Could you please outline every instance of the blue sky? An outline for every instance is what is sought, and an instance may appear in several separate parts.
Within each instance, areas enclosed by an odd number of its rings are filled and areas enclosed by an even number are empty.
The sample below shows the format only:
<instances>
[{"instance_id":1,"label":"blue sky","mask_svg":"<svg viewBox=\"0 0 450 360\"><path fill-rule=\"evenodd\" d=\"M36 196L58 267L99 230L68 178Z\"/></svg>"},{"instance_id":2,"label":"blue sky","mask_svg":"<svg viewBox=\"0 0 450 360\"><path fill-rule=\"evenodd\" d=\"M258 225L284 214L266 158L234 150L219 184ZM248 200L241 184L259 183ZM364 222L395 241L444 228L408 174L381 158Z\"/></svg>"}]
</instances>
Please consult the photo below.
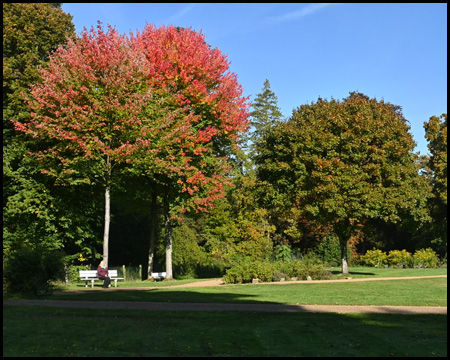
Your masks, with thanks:
<instances>
[{"instance_id":1,"label":"blue sky","mask_svg":"<svg viewBox=\"0 0 450 360\"><path fill-rule=\"evenodd\" d=\"M303 104L317 101L318 97L342 99L352 91L357 91L401 106L405 117L410 123L412 133L417 144L416 150L423 154L428 152L422 124L432 116L447 113L447 4L375 4L263 3L259 4L231 3L134 3L63 3L62 9L72 15L77 33L96 25L98 21L115 26L119 32L128 34L143 29L146 24L180 26L203 32L208 44L221 50L231 62L230 70L236 73L246 96L253 100L256 94L261 92L265 78L269 80L284 116L290 116L293 109Z\"/></svg>"}]
</instances>

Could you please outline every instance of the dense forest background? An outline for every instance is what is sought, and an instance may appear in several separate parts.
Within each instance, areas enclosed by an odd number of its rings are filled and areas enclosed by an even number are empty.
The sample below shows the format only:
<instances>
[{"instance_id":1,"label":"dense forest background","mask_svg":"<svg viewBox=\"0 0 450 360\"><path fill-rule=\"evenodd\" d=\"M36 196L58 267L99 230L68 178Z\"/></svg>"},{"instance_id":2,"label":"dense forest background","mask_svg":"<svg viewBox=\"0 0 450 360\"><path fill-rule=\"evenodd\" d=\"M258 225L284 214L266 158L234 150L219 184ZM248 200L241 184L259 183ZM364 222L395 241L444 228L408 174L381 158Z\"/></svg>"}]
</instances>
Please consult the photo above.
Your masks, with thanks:
<instances>
[{"instance_id":1,"label":"dense forest background","mask_svg":"<svg viewBox=\"0 0 450 360\"><path fill-rule=\"evenodd\" d=\"M219 149L230 167L225 174L224 197L214 198L214 206L198 211L175 211L169 227L166 206L175 209L179 199L168 197L161 183L140 173L118 169L116 180L111 185L111 222L109 232L109 265L141 265L149 271L164 271L166 267L167 229L171 231L173 276L219 276L234 260L245 257L261 260L313 252L323 258L340 264L343 248L350 262L374 248L385 251L405 249L410 252L422 248L432 248L443 258L447 253L447 114L423 120L430 153L424 157L414 153L414 143L400 106L353 92L344 100L319 100L310 104L301 104L288 116L283 115L277 105L277 98L267 79L261 79L263 86L251 105L249 131L239 131L238 147L223 146ZM64 252L69 264L96 267L102 255L104 234L104 188L101 182L58 182L46 172L44 163L31 154L48 146L48 139L31 136L25 132L16 130L13 121L27 123L31 117L30 109L24 100L30 93L30 86L42 81L39 67L47 68L50 54L76 36L70 15L64 13L58 4L9 4L3 4L3 259L7 259L24 247Z\"/></svg>"}]
</instances>

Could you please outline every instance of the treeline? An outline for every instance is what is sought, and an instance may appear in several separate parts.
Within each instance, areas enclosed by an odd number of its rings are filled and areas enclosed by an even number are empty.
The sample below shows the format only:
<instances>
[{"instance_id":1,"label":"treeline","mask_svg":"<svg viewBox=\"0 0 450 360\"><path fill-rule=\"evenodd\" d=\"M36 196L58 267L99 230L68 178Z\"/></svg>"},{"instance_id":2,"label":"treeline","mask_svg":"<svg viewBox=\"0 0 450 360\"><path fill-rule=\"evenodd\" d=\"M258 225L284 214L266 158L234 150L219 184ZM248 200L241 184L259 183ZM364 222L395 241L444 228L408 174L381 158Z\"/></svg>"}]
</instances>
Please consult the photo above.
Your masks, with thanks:
<instances>
[{"instance_id":1,"label":"treeline","mask_svg":"<svg viewBox=\"0 0 450 360\"><path fill-rule=\"evenodd\" d=\"M346 272L349 261L375 248L385 251L405 249L410 252L422 248L433 248L442 258L447 254L447 121L446 114L431 117L424 125L430 154L422 157L413 152L415 144L400 107L353 91L343 100L319 100L300 106L287 119L282 115L268 80L253 102L251 113L233 74L227 74L228 65L217 49L211 50L199 35L187 29L146 27L141 37L125 39L110 28L105 32L100 25L76 38L70 15L64 13L58 4L3 4L3 77L3 252L4 262L22 251L61 251L70 265L95 265L106 255L110 265L144 265L149 272L173 269L173 276L222 276L226 268L241 261L266 261L314 252L328 261L335 261ZM117 53L107 53L99 44L108 42ZM98 69L94 79L87 73L85 64ZM50 53L55 60L49 65Z\"/></svg>"}]
</instances>

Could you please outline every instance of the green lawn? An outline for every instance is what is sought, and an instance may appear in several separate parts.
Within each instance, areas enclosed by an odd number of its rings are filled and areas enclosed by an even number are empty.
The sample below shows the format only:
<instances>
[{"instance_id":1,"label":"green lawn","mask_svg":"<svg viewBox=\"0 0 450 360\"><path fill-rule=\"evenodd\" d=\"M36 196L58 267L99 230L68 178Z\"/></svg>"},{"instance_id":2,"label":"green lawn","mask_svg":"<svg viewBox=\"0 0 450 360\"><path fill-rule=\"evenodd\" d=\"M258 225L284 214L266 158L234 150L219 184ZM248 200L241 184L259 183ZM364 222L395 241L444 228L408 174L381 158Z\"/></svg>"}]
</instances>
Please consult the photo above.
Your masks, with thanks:
<instances>
[{"instance_id":1,"label":"green lawn","mask_svg":"<svg viewBox=\"0 0 450 360\"><path fill-rule=\"evenodd\" d=\"M426 276L447 275L447 268L406 268L402 269L390 268L380 268L370 267L357 266L349 268L349 274L353 279L360 278L399 277L422 276ZM333 275L333 279L342 279L346 277L342 276L340 267L335 267L331 268L327 268L327 270L331 271Z\"/></svg>"},{"instance_id":2,"label":"green lawn","mask_svg":"<svg viewBox=\"0 0 450 360\"><path fill-rule=\"evenodd\" d=\"M311 283L301 283L291 284L287 282L282 284L234 285L225 285L213 287L197 288L176 288L164 287L156 289L144 290L112 291L98 287L84 292L55 294L46 298L55 299L118 301L133 301L215 303L261 303L300 304L380 305L447 306L447 278L429 278L427 279L406 279L359 282Z\"/></svg>"},{"instance_id":3,"label":"green lawn","mask_svg":"<svg viewBox=\"0 0 450 360\"><path fill-rule=\"evenodd\" d=\"M349 274L353 279L364 278L397 277L424 276L447 275L447 268L438 268L426 269L422 268L418 269L399 269L385 268L363 267L350 267ZM128 282L118 281L118 287L121 288L160 287L167 287L195 282L199 282L211 279L185 279L181 280L161 281L138 281ZM335 280L344 279L348 276L342 276L340 267L327 268L332 274L332 279ZM62 289L74 290L75 289L86 289L83 281L75 284L63 285L58 286ZM101 288L102 282L96 281L94 288Z\"/></svg>"},{"instance_id":4,"label":"green lawn","mask_svg":"<svg viewBox=\"0 0 450 360\"><path fill-rule=\"evenodd\" d=\"M210 356L271 356L318 356L329 357L340 356L375 357L395 356L400 357L447 356L447 317L442 315L357 314L284 313L230 312L161 312L128 310L124 311L114 310L63 309L42 307L22 307L4 306L3 323L3 356L108 356L163 356L172 357L193 356L197 357Z\"/></svg>"},{"instance_id":5,"label":"green lawn","mask_svg":"<svg viewBox=\"0 0 450 360\"><path fill-rule=\"evenodd\" d=\"M128 310L102 310L99 302L99 309L70 309L45 307L3 306L3 356L193 356L197 357L210 356L346 356L447 357L447 315L357 314L241 312L191 312L187 311L163 312ZM374 277L399 276L399 279L361 282L309 283L291 284L229 285L206 288L171 288L177 281L150 283L160 288L148 290L113 291L99 287L78 293L54 294L45 298L81 300L246 303L379 305L420 305L447 306L447 278L413 279L400 279L406 276L446 275L446 269L390 269L352 268L349 276ZM84 290L82 286L75 287Z\"/></svg>"}]
</instances>

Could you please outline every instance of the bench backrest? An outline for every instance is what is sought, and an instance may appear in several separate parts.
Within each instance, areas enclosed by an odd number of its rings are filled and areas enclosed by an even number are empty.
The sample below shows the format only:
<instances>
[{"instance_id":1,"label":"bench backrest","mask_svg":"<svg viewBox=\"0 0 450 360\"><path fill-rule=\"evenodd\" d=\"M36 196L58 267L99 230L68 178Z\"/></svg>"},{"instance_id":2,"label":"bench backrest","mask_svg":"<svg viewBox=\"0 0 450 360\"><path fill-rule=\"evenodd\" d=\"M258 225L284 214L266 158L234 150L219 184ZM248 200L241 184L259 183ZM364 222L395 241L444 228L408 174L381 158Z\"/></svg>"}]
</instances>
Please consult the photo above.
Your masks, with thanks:
<instances>
[{"instance_id":1,"label":"bench backrest","mask_svg":"<svg viewBox=\"0 0 450 360\"><path fill-rule=\"evenodd\" d=\"M92 278L97 277L97 270L79 270L79 275L84 278L85 277ZM110 278L111 277L116 277L118 276L117 272L119 271L115 270L108 270Z\"/></svg>"},{"instance_id":2,"label":"bench backrest","mask_svg":"<svg viewBox=\"0 0 450 360\"><path fill-rule=\"evenodd\" d=\"M158 272L156 273L152 273L152 277L166 277L166 272Z\"/></svg>"}]
</instances>

